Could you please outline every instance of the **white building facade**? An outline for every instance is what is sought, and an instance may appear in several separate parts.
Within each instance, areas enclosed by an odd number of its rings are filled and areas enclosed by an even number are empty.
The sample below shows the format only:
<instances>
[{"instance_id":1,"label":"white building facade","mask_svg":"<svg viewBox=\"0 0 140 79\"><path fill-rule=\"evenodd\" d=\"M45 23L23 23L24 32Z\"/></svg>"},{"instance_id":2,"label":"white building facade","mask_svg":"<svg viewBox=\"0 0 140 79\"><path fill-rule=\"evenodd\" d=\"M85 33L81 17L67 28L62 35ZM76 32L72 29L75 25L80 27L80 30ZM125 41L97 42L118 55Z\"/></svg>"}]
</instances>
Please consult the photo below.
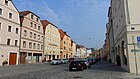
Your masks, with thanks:
<instances>
[{"instance_id":1,"label":"white building facade","mask_svg":"<svg viewBox=\"0 0 140 79\"><path fill-rule=\"evenodd\" d=\"M118 57L119 58L115 60L120 60L120 66L132 73L140 74L140 48L138 44L139 43L140 31L140 16L139 18L140 10L139 11L140 4L140 0L111 0L112 20L114 35L114 45L116 57Z\"/></svg>"},{"instance_id":2,"label":"white building facade","mask_svg":"<svg viewBox=\"0 0 140 79\"><path fill-rule=\"evenodd\" d=\"M18 63L19 54L19 50L20 34L20 24L19 13L18 11L11 0L0 0L0 66L1 66L3 61L7 61L8 63L8 65L17 65Z\"/></svg>"},{"instance_id":3,"label":"white building facade","mask_svg":"<svg viewBox=\"0 0 140 79\"><path fill-rule=\"evenodd\" d=\"M41 22L40 17L33 13L34 12L28 11L22 11L24 12L20 12L20 16L21 28L21 35L20 50L20 62L21 64L32 63L41 62L42 60L44 43L44 39L43 26Z\"/></svg>"}]
</instances>

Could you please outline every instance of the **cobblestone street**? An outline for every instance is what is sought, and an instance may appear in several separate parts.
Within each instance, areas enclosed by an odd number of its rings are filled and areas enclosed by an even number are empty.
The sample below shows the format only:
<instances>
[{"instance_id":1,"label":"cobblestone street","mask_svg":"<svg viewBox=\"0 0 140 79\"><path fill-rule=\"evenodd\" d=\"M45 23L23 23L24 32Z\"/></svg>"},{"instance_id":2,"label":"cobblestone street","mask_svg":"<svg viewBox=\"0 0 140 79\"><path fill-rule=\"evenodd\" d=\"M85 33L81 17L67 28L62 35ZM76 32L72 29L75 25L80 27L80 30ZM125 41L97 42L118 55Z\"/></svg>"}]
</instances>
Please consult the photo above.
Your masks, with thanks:
<instances>
[{"instance_id":1,"label":"cobblestone street","mask_svg":"<svg viewBox=\"0 0 140 79\"><path fill-rule=\"evenodd\" d=\"M135 77L135 74L131 74L126 72L126 71L119 67L114 66L113 64L107 63L103 61L104 62L101 62L91 66L89 69L82 71L71 71L71 73L68 69L68 64L56 65L51 65L48 63L41 63L25 65L11 66L0 67L0 79L139 79Z\"/></svg>"}]
</instances>

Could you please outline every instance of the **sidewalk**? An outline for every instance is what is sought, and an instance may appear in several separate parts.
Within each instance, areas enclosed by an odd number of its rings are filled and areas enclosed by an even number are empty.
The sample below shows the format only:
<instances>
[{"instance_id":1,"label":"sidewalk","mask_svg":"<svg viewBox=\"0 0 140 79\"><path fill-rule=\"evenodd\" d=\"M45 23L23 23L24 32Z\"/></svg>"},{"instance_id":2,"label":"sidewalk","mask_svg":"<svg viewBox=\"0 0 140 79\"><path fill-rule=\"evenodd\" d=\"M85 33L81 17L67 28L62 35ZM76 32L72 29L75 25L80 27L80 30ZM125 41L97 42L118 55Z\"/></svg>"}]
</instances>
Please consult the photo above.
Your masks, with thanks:
<instances>
[{"instance_id":1,"label":"sidewalk","mask_svg":"<svg viewBox=\"0 0 140 79\"><path fill-rule=\"evenodd\" d=\"M106 73L110 73L109 77L110 76L111 77L112 76L116 76L116 78L119 74L120 78L119 79L140 79L140 76L136 76L136 74L130 73L125 70L121 67L120 66L116 66L115 64L107 62L103 60L102 60L95 65L96 67L95 66L94 70L101 71ZM116 74L118 75L115 75ZM121 78L121 77L122 77L123 78Z\"/></svg>"}]
</instances>

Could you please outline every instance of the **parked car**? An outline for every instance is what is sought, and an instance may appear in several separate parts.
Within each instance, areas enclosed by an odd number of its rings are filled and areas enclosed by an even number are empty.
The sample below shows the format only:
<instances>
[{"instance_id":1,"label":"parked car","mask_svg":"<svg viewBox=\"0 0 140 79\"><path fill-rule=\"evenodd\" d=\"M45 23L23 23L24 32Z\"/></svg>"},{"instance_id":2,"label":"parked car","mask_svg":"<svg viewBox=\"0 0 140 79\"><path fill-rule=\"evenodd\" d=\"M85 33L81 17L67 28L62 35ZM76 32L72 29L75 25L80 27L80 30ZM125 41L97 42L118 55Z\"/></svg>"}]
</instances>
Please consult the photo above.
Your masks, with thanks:
<instances>
[{"instance_id":1,"label":"parked car","mask_svg":"<svg viewBox=\"0 0 140 79\"><path fill-rule=\"evenodd\" d=\"M88 61L89 61L91 65L96 64L96 62L94 58L89 58Z\"/></svg>"},{"instance_id":2,"label":"parked car","mask_svg":"<svg viewBox=\"0 0 140 79\"><path fill-rule=\"evenodd\" d=\"M51 61L52 66L53 65L56 65L61 64L61 60L57 59L55 59Z\"/></svg>"},{"instance_id":3,"label":"parked car","mask_svg":"<svg viewBox=\"0 0 140 79\"><path fill-rule=\"evenodd\" d=\"M68 62L70 63L75 60L73 59L75 58L69 58Z\"/></svg>"},{"instance_id":4,"label":"parked car","mask_svg":"<svg viewBox=\"0 0 140 79\"><path fill-rule=\"evenodd\" d=\"M98 62L102 59L100 58L95 58L95 61Z\"/></svg>"},{"instance_id":5,"label":"parked car","mask_svg":"<svg viewBox=\"0 0 140 79\"><path fill-rule=\"evenodd\" d=\"M62 63L64 64L68 63L68 59L62 59Z\"/></svg>"},{"instance_id":6,"label":"parked car","mask_svg":"<svg viewBox=\"0 0 140 79\"><path fill-rule=\"evenodd\" d=\"M83 71L85 66L81 61L72 61L71 63L70 61L69 67L69 71L75 70L79 70Z\"/></svg>"},{"instance_id":7,"label":"parked car","mask_svg":"<svg viewBox=\"0 0 140 79\"><path fill-rule=\"evenodd\" d=\"M81 62L85 63L86 67L84 68L86 69L90 67L90 63L86 58L85 60L81 60Z\"/></svg>"}]
</instances>

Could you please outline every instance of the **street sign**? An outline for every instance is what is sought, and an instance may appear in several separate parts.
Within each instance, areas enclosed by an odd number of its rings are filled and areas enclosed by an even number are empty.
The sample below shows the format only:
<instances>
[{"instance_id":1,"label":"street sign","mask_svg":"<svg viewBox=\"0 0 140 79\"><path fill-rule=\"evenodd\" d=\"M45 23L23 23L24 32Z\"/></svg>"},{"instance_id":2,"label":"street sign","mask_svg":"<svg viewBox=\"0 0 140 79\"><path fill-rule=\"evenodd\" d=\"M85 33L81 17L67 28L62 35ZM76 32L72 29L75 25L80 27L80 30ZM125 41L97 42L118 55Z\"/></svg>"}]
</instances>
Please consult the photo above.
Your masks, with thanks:
<instances>
[{"instance_id":1,"label":"street sign","mask_svg":"<svg viewBox=\"0 0 140 79\"><path fill-rule=\"evenodd\" d=\"M140 36L137 37L137 42L140 43Z\"/></svg>"}]
</instances>

